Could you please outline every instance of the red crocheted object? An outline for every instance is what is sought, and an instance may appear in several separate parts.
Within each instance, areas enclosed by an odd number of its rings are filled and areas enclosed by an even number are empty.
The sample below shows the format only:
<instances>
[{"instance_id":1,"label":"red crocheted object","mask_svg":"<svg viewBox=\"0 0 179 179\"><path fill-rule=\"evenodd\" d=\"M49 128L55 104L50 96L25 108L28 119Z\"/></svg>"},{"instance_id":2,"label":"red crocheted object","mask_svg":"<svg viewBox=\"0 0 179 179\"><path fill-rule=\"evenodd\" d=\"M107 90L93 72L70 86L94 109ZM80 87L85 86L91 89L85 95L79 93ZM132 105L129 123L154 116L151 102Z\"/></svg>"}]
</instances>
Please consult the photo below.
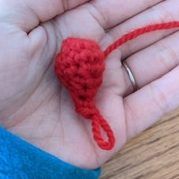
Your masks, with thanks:
<instances>
[{"instance_id":1,"label":"red crocheted object","mask_svg":"<svg viewBox=\"0 0 179 179\"><path fill-rule=\"evenodd\" d=\"M95 104L95 97L97 93L98 89L101 85L103 80L103 74L105 67L105 58L114 50L123 44L130 40L134 39L143 34L153 31L165 29L169 29L179 27L179 21L150 25L145 27L139 28L131 32L126 34L120 38L112 44L103 52L95 41L83 39L75 38L69 38L63 41L61 52L57 55L55 63L55 71L58 78L62 83L68 89L76 107L76 111L85 118L91 120L92 124L93 137L101 149L110 150L114 147L115 143L115 138L113 132L111 128L107 122L100 113ZM104 139L101 133L101 129L105 132L107 136L107 140Z\"/></svg>"}]
</instances>

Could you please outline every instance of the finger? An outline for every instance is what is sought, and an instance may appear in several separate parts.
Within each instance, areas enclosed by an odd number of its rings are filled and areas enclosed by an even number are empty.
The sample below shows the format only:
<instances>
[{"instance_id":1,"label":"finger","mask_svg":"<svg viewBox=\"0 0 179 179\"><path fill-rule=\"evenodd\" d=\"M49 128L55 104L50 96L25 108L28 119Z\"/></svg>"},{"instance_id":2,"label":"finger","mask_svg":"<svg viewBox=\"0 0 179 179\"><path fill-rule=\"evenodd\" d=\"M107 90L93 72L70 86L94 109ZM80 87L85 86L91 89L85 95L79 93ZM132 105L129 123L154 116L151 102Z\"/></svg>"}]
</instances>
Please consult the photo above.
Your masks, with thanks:
<instances>
[{"instance_id":1,"label":"finger","mask_svg":"<svg viewBox=\"0 0 179 179\"><path fill-rule=\"evenodd\" d=\"M142 0L134 1L128 0L122 1L124 0L98 0L94 1L91 1L88 8L90 11L96 18L103 27L104 29L113 27L114 26L118 24L144 10L162 1L163 0L149 0L151 1Z\"/></svg>"},{"instance_id":2,"label":"finger","mask_svg":"<svg viewBox=\"0 0 179 179\"><path fill-rule=\"evenodd\" d=\"M0 19L4 22L12 23L17 25L25 31L27 32L34 28L35 27L41 22L43 22L53 18L57 15L61 14L65 11L69 9L73 8L83 3L89 1L87 0L31 0L17 1L9 0L3 1L5 0L0 0Z\"/></svg>"},{"instance_id":3,"label":"finger","mask_svg":"<svg viewBox=\"0 0 179 179\"><path fill-rule=\"evenodd\" d=\"M143 50L133 55L127 59L126 60L127 65L128 65L132 72L135 78L138 87L140 88L153 81L159 78L174 68L179 64L179 40L178 42L179 36L179 32L177 32L162 40Z\"/></svg>"},{"instance_id":4,"label":"finger","mask_svg":"<svg viewBox=\"0 0 179 179\"><path fill-rule=\"evenodd\" d=\"M179 5L179 1L177 0L174 0L170 1L164 1L153 7L141 13L130 19L118 26L109 31L107 36L106 38L114 40L118 39L121 36L130 31L139 27L142 27L150 24L166 22L175 20L179 19L179 13L178 9ZM150 33L136 39L127 43L121 47L122 57L125 58L131 54L134 53L139 50L144 48L153 43L161 39L169 34L173 33L176 29L174 30L154 32L156 33ZM105 39L102 41L106 41Z\"/></svg>"},{"instance_id":5,"label":"finger","mask_svg":"<svg viewBox=\"0 0 179 179\"><path fill-rule=\"evenodd\" d=\"M171 71L167 74L163 76L163 77L155 81L144 87L138 91L130 95L124 99L124 103L126 115L127 126L128 136L129 138L133 137L150 126L166 114L177 108L179 105L179 67L177 67Z\"/></svg>"}]
</instances>

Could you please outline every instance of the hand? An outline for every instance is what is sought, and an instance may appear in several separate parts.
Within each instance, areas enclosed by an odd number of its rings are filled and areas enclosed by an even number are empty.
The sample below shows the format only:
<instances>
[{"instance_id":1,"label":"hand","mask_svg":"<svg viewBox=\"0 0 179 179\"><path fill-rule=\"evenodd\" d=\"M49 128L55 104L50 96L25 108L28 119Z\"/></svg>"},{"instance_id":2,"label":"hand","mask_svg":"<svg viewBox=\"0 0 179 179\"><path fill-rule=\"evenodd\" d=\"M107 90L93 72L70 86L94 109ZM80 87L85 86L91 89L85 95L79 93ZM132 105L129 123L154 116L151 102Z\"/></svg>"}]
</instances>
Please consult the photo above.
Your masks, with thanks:
<instances>
[{"instance_id":1,"label":"hand","mask_svg":"<svg viewBox=\"0 0 179 179\"><path fill-rule=\"evenodd\" d=\"M74 110L73 104L66 90L59 83L54 75L53 64L54 58L59 49L64 38L71 36L93 39L97 41L103 49L125 33L139 27L153 23L167 22L173 20L179 20L179 14L178 10L179 4L178 0L165 1L159 0L142 1L104 0L89 1L81 0L68 1L56 0L26 0L22 1L4 0L0 0L0 110L1 124L7 128L12 132L22 137L31 143L52 154L66 161L78 166L85 168L95 168L101 165L117 152L125 143L129 139L142 131L151 125L164 115L179 106L179 69L178 65L179 61L179 33L172 31L166 31L149 34L128 43L111 54L106 63L106 70L104 76L104 82L96 98L97 104L101 112L114 130L116 138L116 147L111 151L103 151L96 145L91 136L91 129L90 122L78 116ZM120 62L125 58L128 64L132 70L136 79L139 90L133 93L132 87L126 72Z\"/></svg>"}]
</instances>

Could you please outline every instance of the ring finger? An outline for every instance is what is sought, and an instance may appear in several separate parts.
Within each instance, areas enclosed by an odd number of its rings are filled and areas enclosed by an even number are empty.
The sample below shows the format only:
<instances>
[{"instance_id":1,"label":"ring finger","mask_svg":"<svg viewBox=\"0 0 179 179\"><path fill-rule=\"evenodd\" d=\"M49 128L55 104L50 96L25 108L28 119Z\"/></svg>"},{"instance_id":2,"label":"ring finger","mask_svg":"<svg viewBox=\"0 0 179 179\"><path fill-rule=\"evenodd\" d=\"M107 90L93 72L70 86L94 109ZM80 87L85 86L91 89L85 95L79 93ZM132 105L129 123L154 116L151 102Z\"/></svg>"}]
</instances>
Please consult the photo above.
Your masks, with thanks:
<instances>
[{"instance_id":1,"label":"ring finger","mask_svg":"<svg viewBox=\"0 0 179 179\"><path fill-rule=\"evenodd\" d=\"M131 70L135 78L138 88L141 88L151 82L161 77L168 72L174 68L179 64L179 41L178 43L179 36L179 32L177 32L160 41L141 51L140 51L126 59L127 64ZM128 84L130 79L128 77Z\"/></svg>"}]
</instances>

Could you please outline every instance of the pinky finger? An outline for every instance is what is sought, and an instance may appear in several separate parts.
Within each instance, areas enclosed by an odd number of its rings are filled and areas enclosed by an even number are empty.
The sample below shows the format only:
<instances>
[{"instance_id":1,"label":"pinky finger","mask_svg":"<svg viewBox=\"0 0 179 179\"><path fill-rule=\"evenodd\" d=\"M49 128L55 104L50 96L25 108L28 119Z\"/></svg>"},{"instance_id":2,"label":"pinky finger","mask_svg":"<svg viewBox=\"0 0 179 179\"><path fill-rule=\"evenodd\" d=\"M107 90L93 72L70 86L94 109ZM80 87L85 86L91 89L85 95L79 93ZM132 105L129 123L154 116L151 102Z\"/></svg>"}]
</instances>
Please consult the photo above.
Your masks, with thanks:
<instances>
[{"instance_id":1,"label":"pinky finger","mask_svg":"<svg viewBox=\"0 0 179 179\"><path fill-rule=\"evenodd\" d=\"M128 96L124 99L124 103L126 115L128 138L129 138L133 137L152 125L153 124L159 120L163 116L179 107L179 66L178 66L168 73L159 79L154 81L141 89L132 94Z\"/></svg>"}]
</instances>

